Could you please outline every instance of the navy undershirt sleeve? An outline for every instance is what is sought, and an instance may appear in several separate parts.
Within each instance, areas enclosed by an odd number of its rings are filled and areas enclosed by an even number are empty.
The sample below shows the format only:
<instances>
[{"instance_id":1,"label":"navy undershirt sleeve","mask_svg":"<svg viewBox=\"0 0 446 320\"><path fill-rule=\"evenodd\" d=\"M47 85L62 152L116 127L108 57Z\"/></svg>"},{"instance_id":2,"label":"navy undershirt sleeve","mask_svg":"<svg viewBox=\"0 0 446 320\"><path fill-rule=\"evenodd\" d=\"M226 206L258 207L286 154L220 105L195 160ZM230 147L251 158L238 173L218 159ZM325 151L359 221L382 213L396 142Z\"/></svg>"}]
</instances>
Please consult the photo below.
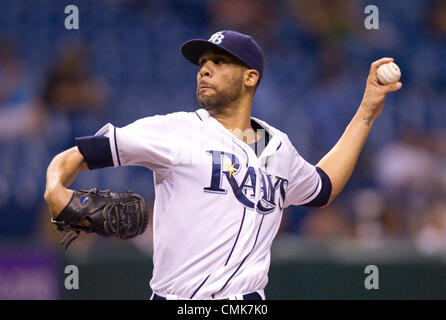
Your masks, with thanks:
<instances>
[{"instance_id":1,"label":"navy undershirt sleeve","mask_svg":"<svg viewBox=\"0 0 446 320\"><path fill-rule=\"evenodd\" d=\"M332 184L330 179L326 173L320 168L316 166L316 170L319 175L321 179L322 186L320 191L319 193L312 201L308 203L303 205L304 206L315 207L321 207L327 204L329 200L332 190Z\"/></svg>"},{"instance_id":2,"label":"navy undershirt sleeve","mask_svg":"<svg viewBox=\"0 0 446 320\"><path fill-rule=\"evenodd\" d=\"M113 160L111 152L110 143L109 138L104 136L87 136L75 138L76 144L80 152L85 159L89 169L95 169L109 167L113 167Z\"/></svg>"}]
</instances>

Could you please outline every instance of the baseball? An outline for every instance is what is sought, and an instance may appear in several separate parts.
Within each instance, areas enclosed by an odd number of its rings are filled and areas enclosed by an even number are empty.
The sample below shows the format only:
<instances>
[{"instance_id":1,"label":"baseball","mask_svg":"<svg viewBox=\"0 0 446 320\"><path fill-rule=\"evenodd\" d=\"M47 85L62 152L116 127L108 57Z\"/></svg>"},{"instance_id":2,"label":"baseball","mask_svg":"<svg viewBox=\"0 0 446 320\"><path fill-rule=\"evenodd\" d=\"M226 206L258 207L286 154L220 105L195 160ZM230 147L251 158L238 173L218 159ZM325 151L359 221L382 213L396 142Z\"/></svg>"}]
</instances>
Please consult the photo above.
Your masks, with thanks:
<instances>
[{"instance_id":1,"label":"baseball","mask_svg":"<svg viewBox=\"0 0 446 320\"><path fill-rule=\"evenodd\" d=\"M377 73L378 81L381 85L385 85L399 81L401 74L399 67L394 62L390 62L382 65L378 68Z\"/></svg>"}]
</instances>

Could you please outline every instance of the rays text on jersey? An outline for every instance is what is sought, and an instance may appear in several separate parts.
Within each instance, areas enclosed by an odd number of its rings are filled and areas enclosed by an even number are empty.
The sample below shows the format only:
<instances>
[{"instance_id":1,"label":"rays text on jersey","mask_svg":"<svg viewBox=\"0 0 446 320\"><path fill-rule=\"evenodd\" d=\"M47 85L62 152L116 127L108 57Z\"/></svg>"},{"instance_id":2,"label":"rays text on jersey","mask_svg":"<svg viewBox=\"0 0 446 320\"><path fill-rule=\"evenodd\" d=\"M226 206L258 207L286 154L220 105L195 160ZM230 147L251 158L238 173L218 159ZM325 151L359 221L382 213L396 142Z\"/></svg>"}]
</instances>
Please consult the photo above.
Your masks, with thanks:
<instances>
[{"instance_id":1,"label":"rays text on jersey","mask_svg":"<svg viewBox=\"0 0 446 320\"><path fill-rule=\"evenodd\" d=\"M255 209L260 213L267 214L274 212L277 206L282 210L288 184L288 180L278 176L274 176L262 169L257 170L251 166L247 167L245 174L241 180L240 185L236 178L241 169L240 162L236 155L226 152L215 150L208 150L207 153L212 156L212 169L210 185L202 189L206 192L215 193L225 195L228 191L221 186L225 177L238 201L248 208ZM256 198L256 183L260 183L261 196L257 203L251 200Z\"/></svg>"}]
</instances>

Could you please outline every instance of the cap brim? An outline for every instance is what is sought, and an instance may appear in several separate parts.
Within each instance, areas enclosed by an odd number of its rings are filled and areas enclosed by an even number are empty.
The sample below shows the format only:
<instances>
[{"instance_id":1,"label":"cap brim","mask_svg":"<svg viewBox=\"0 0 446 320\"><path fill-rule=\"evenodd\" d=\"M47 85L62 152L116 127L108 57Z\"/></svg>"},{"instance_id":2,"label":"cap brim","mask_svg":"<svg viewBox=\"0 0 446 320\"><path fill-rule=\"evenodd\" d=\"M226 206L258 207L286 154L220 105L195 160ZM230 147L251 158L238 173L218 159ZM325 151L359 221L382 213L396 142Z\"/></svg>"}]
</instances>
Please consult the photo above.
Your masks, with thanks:
<instances>
[{"instance_id":1,"label":"cap brim","mask_svg":"<svg viewBox=\"0 0 446 320\"><path fill-rule=\"evenodd\" d=\"M220 50L224 51L233 56L236 57L234 54L212 42L206 40L198 39L194 39L186 42L181 46L181 51L184 57L195 65L199 65L199 59L202 53L205 49L212 48L217 48Z\"/></svg>"}]
</instances>

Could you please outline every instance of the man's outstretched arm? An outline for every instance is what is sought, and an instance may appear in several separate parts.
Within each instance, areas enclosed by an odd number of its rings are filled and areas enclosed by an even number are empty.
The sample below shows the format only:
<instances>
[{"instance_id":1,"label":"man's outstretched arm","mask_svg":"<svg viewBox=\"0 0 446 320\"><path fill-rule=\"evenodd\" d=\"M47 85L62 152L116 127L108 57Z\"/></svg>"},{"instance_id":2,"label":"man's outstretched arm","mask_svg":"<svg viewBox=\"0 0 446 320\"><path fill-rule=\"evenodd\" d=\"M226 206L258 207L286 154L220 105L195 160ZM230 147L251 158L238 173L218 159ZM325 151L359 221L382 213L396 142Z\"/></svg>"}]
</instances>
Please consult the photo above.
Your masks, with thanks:
<instances>
[{"instance_id":1,"label":"man's outstretched arm","mask_svg":"<svg viewBox=\"0 0 446 320\"><path fill-rule=\"evenodd\" d=\"M374 122L382 112L386 95L391 92L395 92L401 88L402 84L398 82L386 85L379 85L377 77L377 70L379 66L386 63L393 62L393 58L383 58L372 63L367 81L363 99L355 115L349 124L341 137L334 147L321 159L317 165L329 176L332 184L332 190L328 205L343 189L350 177L356 164L359 155L368 136Z\"/></svg>"},{"instance_id":2,"label":"man's outstretched arm","mask_svg":"<svg viewBox=\"0 0 446 320\"><path fill-rule=\"evenodd\" d=\"M73 191L66 188L71 185L79 173L83 171L89 170L88 166L83 156L79 151L78 147L73 147L55 156L49 165L47 171L47 177L46 188L44 197L48 205L52 217L56 217L70 201Z\"/></svg>"}]
</instances>

